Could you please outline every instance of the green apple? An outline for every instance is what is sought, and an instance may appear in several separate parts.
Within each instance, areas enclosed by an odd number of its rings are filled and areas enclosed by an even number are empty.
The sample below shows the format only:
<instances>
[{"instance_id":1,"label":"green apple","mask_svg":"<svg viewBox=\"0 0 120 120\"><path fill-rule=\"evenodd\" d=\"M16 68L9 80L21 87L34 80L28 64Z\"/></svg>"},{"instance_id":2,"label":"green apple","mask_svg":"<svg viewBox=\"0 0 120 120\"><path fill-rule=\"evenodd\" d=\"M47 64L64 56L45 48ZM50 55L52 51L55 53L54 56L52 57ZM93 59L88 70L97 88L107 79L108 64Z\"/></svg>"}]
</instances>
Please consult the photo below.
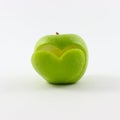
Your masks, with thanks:
<instances>
[{"instance_id":1,"label":"green apple","mask_svg":"<svg viewBox=\"0 0 120 120\"><path fill-rule=\"evenodd\" d=\"M88 60L88 53L86 45L82 38L80 36L73 34L60 34L56 32L56 35L48 35L43 37L36 43L34 51L32 55L31 60L33 66L37 73L38 73L45 79L50 83L55 84L71 84L77 82L82 77L85 72L87 66Z\"/></svg>"}]
</instances>

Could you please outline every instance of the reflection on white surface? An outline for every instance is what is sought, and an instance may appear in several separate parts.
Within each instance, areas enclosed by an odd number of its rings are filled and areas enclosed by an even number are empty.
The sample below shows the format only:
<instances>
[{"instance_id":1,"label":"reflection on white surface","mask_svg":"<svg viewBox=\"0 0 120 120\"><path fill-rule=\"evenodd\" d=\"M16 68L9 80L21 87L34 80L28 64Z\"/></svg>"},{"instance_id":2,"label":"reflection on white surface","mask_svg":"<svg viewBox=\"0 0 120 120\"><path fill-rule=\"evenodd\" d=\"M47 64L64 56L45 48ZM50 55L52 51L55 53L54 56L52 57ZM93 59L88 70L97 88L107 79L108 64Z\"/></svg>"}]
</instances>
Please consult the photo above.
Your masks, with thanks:
<instances>
[{"instance_id":1,"label":"reflection on white surface","mask_svg":"<svg viewBox=\"0 0 120 120\"><path fill-rule=\"evenodd\" d=\"M48 120L52 118L54 120L70 120L83 118L81 119L86 120L92 118L92 120L102 120L100 119L107 120L107 119L112 120L114 119L119 120L120 102L120 86L119 88L120 82L120 77L108 75L87 75L82 78L82 80L75 84L66 86L62 85L58 86L49 84L43 80L39 77L35 76L23 76L11 77L2 79L2 82L0 82L0 114L1 112L0 118L2 118L2 120L27 120L25 119L34 120L32 119L38 120L43 119Z\"/></svg>"},{"instance_id":2,"label":"reflection on white surface","mask_svg":"<svg viewBox=\"0 0 120 120\"><path fill-rule=\"evenodd\" d=\"M85 75L82 79L75 84L69 85L53 85L48 83L40 77L38 76L19 76L8 78L3 78L2 82L0 84L0 88L2 92L16 92L14 93L21 92L31 92L35 91L42 92L47 91L49 92L50 90L55 91L62 91L66 90L68 91L85 92L120 92L120 78L119 76L105 75Z\"/></svg>"}]
</instances>

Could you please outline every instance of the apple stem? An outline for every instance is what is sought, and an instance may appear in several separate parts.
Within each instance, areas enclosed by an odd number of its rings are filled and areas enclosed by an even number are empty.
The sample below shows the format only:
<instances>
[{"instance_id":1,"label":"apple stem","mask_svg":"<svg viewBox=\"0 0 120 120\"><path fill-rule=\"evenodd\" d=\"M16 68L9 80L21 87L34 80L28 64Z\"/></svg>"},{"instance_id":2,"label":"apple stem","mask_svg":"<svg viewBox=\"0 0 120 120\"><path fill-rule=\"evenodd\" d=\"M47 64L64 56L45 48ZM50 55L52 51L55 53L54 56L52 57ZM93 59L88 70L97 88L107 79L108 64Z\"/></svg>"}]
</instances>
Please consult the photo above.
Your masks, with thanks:
<instances>
[{"instance_id":1,"label":"apple stem","mask_svg":"<svg viewBox=\"0 0 120 120\"><path fill-rule=\"evenodd\" d=\"M56 31L56 35L59 35L58 31L57 33Z\"/></svg>"}]
</instances>

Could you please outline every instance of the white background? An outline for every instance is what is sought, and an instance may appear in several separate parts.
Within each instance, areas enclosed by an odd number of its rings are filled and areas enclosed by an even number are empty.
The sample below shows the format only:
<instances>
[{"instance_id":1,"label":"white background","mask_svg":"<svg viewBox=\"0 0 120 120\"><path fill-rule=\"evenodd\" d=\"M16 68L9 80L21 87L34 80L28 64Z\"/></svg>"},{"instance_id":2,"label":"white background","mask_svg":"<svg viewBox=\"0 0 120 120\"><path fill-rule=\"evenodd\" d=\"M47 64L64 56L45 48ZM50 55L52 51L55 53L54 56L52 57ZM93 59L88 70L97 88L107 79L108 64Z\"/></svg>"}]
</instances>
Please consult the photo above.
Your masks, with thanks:
<instances>
[{"instance_id":1,"label":"white background","mask_svg":"<svg viewBox=\"0 0 120 120\"><path fill-rule=\"evenodd\" d=\"M119 76L120 68L120 0L0 0L0 120L120 120L120 74ZM55 34L56 31L60 33L74 33L80 35L86 42L88 47L89 53L89 64L86 73L82 79L77 84L66 86L58 86L50 85L37 74L32 67L30 60L33 49L36 42L41 36L49 34Z\"/></svg>"}]
</instances>

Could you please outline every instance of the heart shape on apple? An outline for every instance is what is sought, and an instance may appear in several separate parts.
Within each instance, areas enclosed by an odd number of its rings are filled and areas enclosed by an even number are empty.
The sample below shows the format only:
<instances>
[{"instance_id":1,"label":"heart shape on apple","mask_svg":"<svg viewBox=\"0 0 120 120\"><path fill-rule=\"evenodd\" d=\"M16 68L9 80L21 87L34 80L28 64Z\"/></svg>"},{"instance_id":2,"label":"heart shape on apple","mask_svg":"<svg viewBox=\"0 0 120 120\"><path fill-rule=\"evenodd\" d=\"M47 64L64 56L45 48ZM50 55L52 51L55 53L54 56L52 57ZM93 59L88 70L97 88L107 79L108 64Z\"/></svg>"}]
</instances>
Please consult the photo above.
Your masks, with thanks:
<instances>
[{"instance_id":1,"label":"heart shape on apple","mask_svg":"<svg viewBox=\"0 0 120 120\"><path fill-rule=\"evenodd\" d=\"M87 65L88 58L88 54L86 45L82 39L78 36L74 34L63 34L59 35L49 35L42 38L36 43L34 54L33 52L31 60L33 66L38 73L50 83L55 84L71 84L77 82L83 75L86 69Z\"/></svg>"}]
</instances>

